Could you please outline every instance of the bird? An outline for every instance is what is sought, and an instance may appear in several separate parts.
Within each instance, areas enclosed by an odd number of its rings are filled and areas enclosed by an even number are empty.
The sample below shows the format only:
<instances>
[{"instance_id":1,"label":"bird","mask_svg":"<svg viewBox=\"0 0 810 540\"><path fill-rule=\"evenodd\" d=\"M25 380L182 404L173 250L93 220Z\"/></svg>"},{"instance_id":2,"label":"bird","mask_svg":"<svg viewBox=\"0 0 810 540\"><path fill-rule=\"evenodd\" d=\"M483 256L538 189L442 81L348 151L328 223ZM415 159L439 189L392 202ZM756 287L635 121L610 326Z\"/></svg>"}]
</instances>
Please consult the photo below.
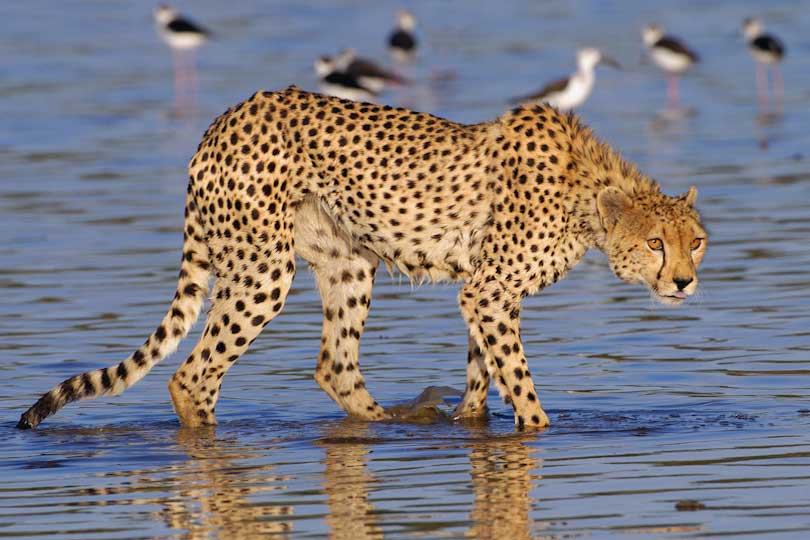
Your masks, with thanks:
<instances>
[{"instance_id":1,"label":"bird","mask_svg":"<svg viewBox=\"0 0 810 540\"><path fill-rule=\"evenodd\" d=\"M327 56L320 56L314 63L314 69L319 81L320 88L323 93L344 99L365 102L374 102L377 96L375 91L363 85L356 76L350 74L339 68L334 58Z\"/></svg>"},{"instance_id":2,"label":"bird","mask_svg":"<svg viewBox=\"0 0 810 540\"><path fill-rule=\"evenodd\" d=\"M595 66L602 63L621 70L620 64L596 48L589 47L580 49L577 53L577 71L570 76L556 80L548 84L535 93L514 99L513 102L520 103L547 103L561 110L570 110L578 107L586 101L592 91L595 80Z\"/></svg>"},{"instance_id":3,"label":"bird","mask_svg":"<svg viewBox=\"0 0 810 540\"><path fill-rule=\"evenodd\" d=\"M210 39L212 33L205 28L180 15L176 9L166 4L161 4L156 7L154 11L155 22L158 33L163 40L171 49L173 54L175 77L175 105L177 112L182 113L193 105L196 88L195 51ZM190 99L188 104L186 98Z\"/></svg>"},{"instance_id":4,"label":"bird","mask_svg":"<svg viewBox=\"0 0 810 540\"><path fill-rule=\"evenodd\" d=\"M774 92L781 108L784 92L783 83L779 66L785 55L785 47L781 40L769 33L765 33L762 21L757 16L743 20L742 29L747 41L749 50L755 61L758 99L761 107L767 106L768 96L768 67L770 66L773 72Z\"/></svg>"},{"instance_id":5,"label":"bird","mask_svg":"<svg viewBox=\"0 0 810 540\"><path fill-rule=\"evenodd\" d=\"M682 41L672 36L665 34L663 28L656 24L649 24L642 29L642 38L650 57L656 65L666 72L668 81L668 104L670 108L676 108L679 102L678 77L699 61L699 56L685 45Z\"/></svg>"},{"instance_id":6,"label":"bird","mask_svg":"<svg viewBox=\"0 0 810 540\"><path fill-rule=\"evenodd\" d=\"M367 88L376 93L382 92L387 86L406 84L406 79L393 72L385 69L369 59L357 56L355 49L351 48L347 48L340 52L335 59L335 63L336 69L356 78L363 87Z\"/></svg>"},{"instance_id":7,"label":"bird","mask_svg":"<svg viewBox=\"0 0 810 540\"><path fill-rule=\"evenodd\" d=\"M416 25L416 20L414 16L410 11L402 10L397 13L397 21L395 29L390 33L388 43L389 50L391 54L396 61L406 62L412 60L415 55L418 42L413 32Z\"/></svg>"}]
</instances>

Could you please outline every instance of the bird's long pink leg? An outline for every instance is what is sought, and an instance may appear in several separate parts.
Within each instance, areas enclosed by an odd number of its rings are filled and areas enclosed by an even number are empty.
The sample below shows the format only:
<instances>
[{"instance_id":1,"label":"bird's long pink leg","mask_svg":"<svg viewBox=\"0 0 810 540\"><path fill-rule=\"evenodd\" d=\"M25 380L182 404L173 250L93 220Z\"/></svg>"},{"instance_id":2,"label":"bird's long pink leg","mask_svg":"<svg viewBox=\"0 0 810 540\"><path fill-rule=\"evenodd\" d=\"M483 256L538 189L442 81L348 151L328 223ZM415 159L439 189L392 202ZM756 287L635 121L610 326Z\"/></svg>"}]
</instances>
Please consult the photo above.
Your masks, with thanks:
<instances>
[{"instance_id":1,"label":"bird's long pink leg","mask_svg":"<svg viewBox=\"0 0 810 540\"><path fill-rule=\"evenodd\" d=\"M176 49L172 49L172 54L174 66L174 105L175 113L178 113L181 109L183 87L182 80L183 76L182 71L183 71L182 52Z\"/></svg>"},{"instance_id":2,"label":"bird's long pink leg","mask_svg":"<svg viewBox=\"0 0 810 540\"><path fill-rule=\"evenodd\" d=\"M190 50L180 50L177 54L179 68L178 93L178 97L176 105L176 113L180 116L188 115L193 107L193 98L195 81L194 70L194 52Z\"/></svg>"},{"instance_id":3,"label":"bird's long pink leg","mask_svg":"<svg viewBox=\"0 0 810 540\"><path fill-rule=\"evenodd\" d=\"M756 61L756 78L758 102L761 111L764 112L768 105L768 85L766 67L762 62Z\"/></svg>"},{"instance_id":4,"label":"bird's long pink leg","mask_svg":"<svg viewBox=\"0 0 810 540\"><path fill-rule=\"evenodd\" d=\"M193 112L196 107L197 86L196 57L196 53L193 49L188 52L189 87L189 100L188 104L189 108L189 112Z\"/></svg>"},{"instance_id":5,"label":"bird's long pink leg","mask_svg":"<svg viewBox=\"0 0 810 540\"><path fill-rule=\"evenodd\" d=\"M778 63L774 63L773 68L774 91L777 108L777 111L780 115L783 111L784 99L784 85L780 67Z\"/></svg>"},{"instance_id":6,"label":"bird's long pink leg","mask_svg":"<svg viewBox=\"0 0 810 540\"><path fill-rule=\"evenodd\" d=\"M668 89L667 93L668 97L668 108L672 109L676 109L679 104L678 79L677 75L670 73L667 74L668 85Z\"/></svg>"}]
</instances>

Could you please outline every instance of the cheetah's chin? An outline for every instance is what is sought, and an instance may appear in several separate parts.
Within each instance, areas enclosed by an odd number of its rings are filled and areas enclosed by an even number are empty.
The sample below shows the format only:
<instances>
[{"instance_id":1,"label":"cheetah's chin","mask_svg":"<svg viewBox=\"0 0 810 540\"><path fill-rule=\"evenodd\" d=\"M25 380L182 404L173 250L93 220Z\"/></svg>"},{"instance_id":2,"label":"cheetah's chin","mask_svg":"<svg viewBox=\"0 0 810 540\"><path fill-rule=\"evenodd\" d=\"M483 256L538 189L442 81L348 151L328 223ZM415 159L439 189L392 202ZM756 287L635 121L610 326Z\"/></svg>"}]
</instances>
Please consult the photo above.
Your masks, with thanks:
<instances>
[{"instance_id":1,"label":"cheetah's chin","mask_svg":"<svg viewBox=\"0 0 810 540\"><path fill-rule=\"evenodd\" d=\"M671 305L676 306L682 304L687 297L686 293L680 292L675 293L672 295L663 295L655 291L652 291L652 295L661 303L665 305Z\"/></svg>"}]
</instances>

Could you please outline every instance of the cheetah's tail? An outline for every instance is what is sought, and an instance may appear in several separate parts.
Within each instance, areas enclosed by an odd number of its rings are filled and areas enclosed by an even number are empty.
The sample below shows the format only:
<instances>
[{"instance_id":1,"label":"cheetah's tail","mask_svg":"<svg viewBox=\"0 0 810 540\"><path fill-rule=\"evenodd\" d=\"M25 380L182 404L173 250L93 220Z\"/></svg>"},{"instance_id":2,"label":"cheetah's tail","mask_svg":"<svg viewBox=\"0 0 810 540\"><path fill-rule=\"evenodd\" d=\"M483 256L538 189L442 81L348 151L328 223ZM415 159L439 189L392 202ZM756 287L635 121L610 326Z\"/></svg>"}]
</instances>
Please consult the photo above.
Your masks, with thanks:
<instances>
[{"instance_id":1,"label":"cheetah's tail","mask_svg":"<svg viewBox=\"0 0 810 540\"><path fill-rule=\"evenodd\" d=\"M160 361L175 351L179 343L187 334L198 317L208 290L211 268L208 257L208 252L197 218L197 208L189 191L185 213L184 246L177 290L168 312L161 323L141 347L123 361L115 365L74 376L64 381L45 394L21 416L17 429L35 429L40 422L70 402L102 396L119 394L140 380Z\"/></svg>"}]
</instances>

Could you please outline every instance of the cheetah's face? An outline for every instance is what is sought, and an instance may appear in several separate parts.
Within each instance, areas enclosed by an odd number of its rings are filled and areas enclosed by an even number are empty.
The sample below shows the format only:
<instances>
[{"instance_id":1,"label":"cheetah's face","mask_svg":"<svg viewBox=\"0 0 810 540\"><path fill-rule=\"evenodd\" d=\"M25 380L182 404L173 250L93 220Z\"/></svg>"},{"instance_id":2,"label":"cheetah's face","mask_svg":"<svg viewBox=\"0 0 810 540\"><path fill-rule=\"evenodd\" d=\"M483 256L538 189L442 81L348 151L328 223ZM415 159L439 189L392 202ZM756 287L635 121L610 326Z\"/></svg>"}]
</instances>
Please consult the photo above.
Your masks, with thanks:
<instances>
[{"instance_id":1,"label":"cheetah's face","mask_svg":"<svg viewBox=\"0 0 810 540\"><path fill-rule=\"evenodd\" d=\"M669 305L677 305L696 292L698 284L697 269L706 251L707 236L693 207L697 193L694 187L677 199L659 194L649 200L643 198L634 202L623 192L616 188L607 188L600 193L597 202L600 218L607 233L605 247L611 268L617 277L627 282L646 284L656 300Z\"/></svg>"}]
</instances>

